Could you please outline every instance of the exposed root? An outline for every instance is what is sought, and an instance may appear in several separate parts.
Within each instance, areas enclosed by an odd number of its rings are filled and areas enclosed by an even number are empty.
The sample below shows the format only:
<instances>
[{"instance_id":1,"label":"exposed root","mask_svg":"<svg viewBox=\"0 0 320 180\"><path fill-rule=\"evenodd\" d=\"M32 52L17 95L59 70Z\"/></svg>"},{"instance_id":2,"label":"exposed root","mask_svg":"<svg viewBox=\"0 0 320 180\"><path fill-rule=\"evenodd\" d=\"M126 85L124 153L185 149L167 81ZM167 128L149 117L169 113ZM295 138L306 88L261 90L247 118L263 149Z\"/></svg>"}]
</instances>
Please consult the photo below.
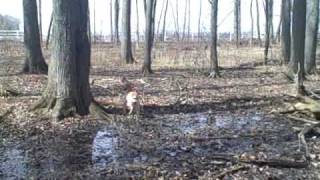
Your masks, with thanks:
<instances>
[{"instance_id":1,"label":"exposed root","mask_svg":"<svg viewBox=\"0 0 320 180\"><path fill-rule=\"evenodd\" d=\"M301 151L301 143L304 146L305 154L306 157L309 158L310 158L310 154L309 149L307 143L305 139L305 135L312 131L314 129L318 127L320 127L320 123L316 123L318 124L311 124L313 125L307 124L306 124L302 130L298 135L299 139L299 148Z\"/></svg>"},{"instance_id":2,"label":"exposed root","mask_svg":"<svg viewBox=\"0 0 320 180\"><path fill-rule=\"evenodd\" d=\"M0 97L8 97L13 96L17 96L21 93L19 93L17 91L9 89L10 88L6 88L2 86L0 86Z\"/></svg>"},{"instance_id":3,"label":"exposed root","mask_svg":"<svg viewBox=\"0 0 320 180\"><path fill-rule=\"evenodd\" d=\"M110 120L111 118L110 114L109 114L107 109L96 101L94 100L92 100L92 102L90 106L90 112L94 114L99 116L99 117L103 119Z\"/></svg>"},{"instance_id":4,"label":"exposed root","mask_svg":"<svg viewBox=\"0 0 320 180\"><path fill-rule=\"evenodd\" d=\"M208 77L211 78L217 78L221 77L219 73L215 71L212 71L209 75Z\"/></svg>"}]
</instances>

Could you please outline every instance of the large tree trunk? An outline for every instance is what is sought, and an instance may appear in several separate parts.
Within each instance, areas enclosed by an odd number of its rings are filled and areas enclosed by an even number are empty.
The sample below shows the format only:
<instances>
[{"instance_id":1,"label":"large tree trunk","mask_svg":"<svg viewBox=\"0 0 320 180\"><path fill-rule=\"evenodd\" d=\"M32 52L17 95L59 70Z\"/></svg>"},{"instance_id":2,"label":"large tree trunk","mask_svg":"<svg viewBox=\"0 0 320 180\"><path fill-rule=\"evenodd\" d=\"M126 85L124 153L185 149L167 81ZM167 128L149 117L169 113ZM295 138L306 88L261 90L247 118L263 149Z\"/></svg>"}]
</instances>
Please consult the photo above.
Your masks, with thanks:
<instances>
[{"instance_id":1,"label":"large tree trunk","mask_svg":"<svg viewBox=\"0 0 320 180\"><path fill-rule=\"evenodd\" d=\"M154 26L153 19L154 10L155 10L154 6L155 0L147 0L146 5L146 21L145 40L145 47L144 58L144 62L142 68L142 72L145 76L146 75L153 73L151 69L151 57L153 42L152 37L153 39L152 32L152 26Z\"/></svg>"},{"instance_id":2,"label":"large tree trunk","mask_svg":"<svg viewBox=\"0 0 320 180\"><path fill-rule=\"evenodd\" d=\"M163 43L165 39L166 27L166 21L168 6L168 1L170 0L166 0L166 5L164 13L164 17L163 21L162 32L160 36L160 39Z\"/></svg>"},{"instance_id":3,"label":"large tree trunk","mask_svg":"<svg viewBox=\"0 0 320 180\"><path fill-rule=\"evenodd\" d=\"M113 4L112 0L110 0L110 38L111 42L114 42L114 38L113 27Z\"/></svg>"},{"instance_id":4,"label":"large tree trunk","mask_svg":"<svg viewBox=\"0 0 320 180\"><path fill-rule=\"evenodd\" d=\"M297 86L297 90L298 94L301 94L303 90L303 86L304 66L304 60L305 44L306 22L306 1L304 0L294 0L293 3L292 24L291 49L291 53L289 67L289 75L293 76L293 74L296 74Z\"/></svg>"},{"instance_id":5,"label":"large tree trunk","mask_svg":"<svg viewBox=\"0 0 320 180\"><path fill-rule=\"evenodd\" d=\"M259 42L259 46L262 46L262 43L260 29L260 13L259 6L259 2L260 1L256 0L256 4L257 18L256 22L257 28L257 37Z\"/></svg>"},{"instance_id":6,"label":"large tree trunk","mask_svg":"<svg viewBox=\"0 0 320 180\"><path fill-rule=\"evenodd\" d=\"M270 13L272 13L272 3L269 2L273 0L265 0L265 16L266 20L265 29L265 41L264 58L264 62L265 66L267 64L269 48L270 46L270 38L271 22L271 18L270 20L271 16Z\"/></svg>"},{"instance_id":7,"label":"large tree trunk","mask_svg":"<svg viewBox=\"0 0 320 180\"><path fill-rule=\"evenodd\" d=\"M314 72L316 69L316 59L317 39L318 30L319 14L319 0L308 0L307 3L307 10L306 21L308 22L306 26L306 31L305 52L305 65L304 63L305 68L305 72L309 74Z\"/></svg>"},{"instance_id":8,"label":"large tree trunk","mask_svg":"<svg viewBox=\"0 0 320 180\"><path fill-rule=\"evenodd\" d=\"M26 57L23 72L28 73L33 73L37 74L41 73L46 74L48 70L48 67L44 60L43 54L42 53L40 41L39 30L37 14L37 7L36 0L23 0L24 25L24 43L26 51Z\"/></svg>"},{"instance_id":9,"label":"large tree trunk","mask_svg":"<svg viewBox=\"0 0 320 180\"><path fill-rule=\"evenodd\" d=\"M47 87L40 101L35 107L53 109L52 114L54 118L61 119L75 114L86 115L89 113L89 106L93 100L90 91L89 81L90 59L90 44L87 24L88 20L87 12L88 10L88 0L55 0L53 7L53 34L52 57L50 62L48 82Z\"/></svg>"},{"instance_id":10,"label":"large tree trunk","mask_svg":"<svg viewBox=\"0 0 320 180\"><path fill-rule=\"evenodd\" d=\"M123 0L122 9L122 23L121 42L121 57L122 61L128 64L130 64L134 63L134 61L132 53L131 33L131 0Z\"/></svg>"},{"instance_id":11,"label":"large tree trunk","mask_svg":"<svg viewBox=\"0 0 320 180\"><path fill-rule=\"evenodd\" d=\"M119 4L119 0L115 0L114 9L115 13L114 14L115 32L115 40L117 44L120 42L119 35L119 10L120 12Z\"/></svg>"},{"instance_id":12,"label":"large tree trunk","mask_svg":"<svg viewBox=\"0 0 320 180\"><path fill-rule=\"evenodd\" d=\"M236 42L236 46L238 47L240 46L241 36L241 0L234 0L234 41Z\"/></svg>"},{"instance_id":13,"label":"large tree trunk","mask_svg":"<svg viewBox=\"0 0 320 180\"><path fill-rule=\"evenodd\" d=\"M210 55L211 65L210 69L211 72L210 77L211 77L215 78L219 76L218 55L217 57L217 25L218 7L218 0L213 0L209 3L211 3L211 39L210 44L211 42L210 49Z\"/></svg>"},{"instance_id":14,"label":"large tree trunk","mask_svg":"<svg viewBox=\"0 0 320 180\"><path fill-rule=\"evenodd\" d=\"M290 60L290 56L291 40L291 0L282 0L282 10L281 17L282 21L281 30L281 44L282 60L283 64L288 64Z\"/></svg>"}]
</instances>

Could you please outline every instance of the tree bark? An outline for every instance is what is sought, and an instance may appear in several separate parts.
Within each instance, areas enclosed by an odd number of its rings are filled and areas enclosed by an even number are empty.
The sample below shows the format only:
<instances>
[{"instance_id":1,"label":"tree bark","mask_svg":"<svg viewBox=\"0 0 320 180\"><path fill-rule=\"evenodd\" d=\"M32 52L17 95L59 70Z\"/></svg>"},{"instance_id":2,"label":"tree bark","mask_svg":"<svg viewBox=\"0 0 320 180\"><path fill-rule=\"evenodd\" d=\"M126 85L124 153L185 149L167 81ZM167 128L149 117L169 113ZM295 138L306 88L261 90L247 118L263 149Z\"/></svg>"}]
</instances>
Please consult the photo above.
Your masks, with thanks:
<instances>
[{"instance_id":1,"label":"tree bark","mask_svg":"<svg viewBox=\"0 0 320 180\"><path fill-rule=\"evenodd\" d=\"M316 69L316 60L317 40L318 29L319 15L319 0L308 0L307 3L307 10L306 21L308 22L306 26L306 30L305 51L305 65L304 63L305 68L305 72L309 74L314 73Z\"/></svg>"},{"instance_id":2,"label":"tree bark","mask_svg":"<svg viewBox=\"0 0 320 180\"><path fill-rule=\"evenodd\" d=\"M52 109L52 115L54 118L61 119L75 114L86 115L89 113L89 107L92 101L92 97L90 91L89 79L90 61L90 44L87 24L88 20L87 11L88 13L88 0L55 0L53 7L53 28L52 57L50 63L48 81L47 87L42 96L42 98L34 108L45 108Z\"/></svg>"},{"instance_id":3,"label":"tree bark","mask_svg":"<svg viewBox=\"0 0 320 180\"><path fill-rule=\"evenodd\" d=\"M212 0L210 1L211 5L211 37L210 52L211 68L210 66L211 72L210 77L216 78L216 77L220 76L219 73L218 59L217 52L217 25L218 7L218 0Z\"/></svg>"},{"instance_id":4,"label":"tree bark","mask_svg":"<svg viewBox=\"0 0 320 180\"><path fill-rule=\"evenodd\" d=\"M241 36L241 0L234 0L234 41L236 42L236 46L238 47L240 46Z\"/></svg>"},{"instance_id":5,"label":"tree bark","mask_svg":"<svg viewBox=\"0 0 320 180\"><path fill-rule=\"evenodd\" d=\"M146 5L146 21L145 40L145 47L144 58L144 62L142 67L142 71L143 75L147 75L153 73L151 67L151 57L153 42L152 37L153 39L152 32L152 26L154 26L153 19L154 10L155 10L154 6L155 0L147 0Z\"/></svg>"},{"instance_id":6,"label":"tree bark","mask_svg":"<svg viewBox=\"0 0 320 180\"><path fill-rule=\"evenodd\" d=\"M115 0L114 9L115 13L114 14L115 32L115 40L117 44L120 42L119 33L119 10L120 12L119 4L119 0Z\"/></svg>"},{"instance_id":7,"label":"tree bark","mask_svg":"<svg viewBox=\"0 0 320 180\"><path fill-rule=\"evenodd\" d=\"M122 61L128 64L130 64L134 63L134 61L132 53L131 31L131 0L123 0L122 9L122 23L121 42L121 57Z\"/></svg>"},{"instance_id":8,"label":"tree bark","mask_svg":"<svg viewBox=\"0 0 320 180\"><path fill-rule=\"evenodd\" d=\"M293 74L295 74L298 94L300 94L303 92L303 88L304 66L304 60L305 44L306 22L306 1L304 0L294 0L293 3L292 24L291 49L291 53L289 67L289 75L293 76Z\"/></svg>"},{"instance_id":9,"label":"tree bark","mask_svg":"<svg viewBox=\"0 0 320 180\"><path fill-rule=\"evenodd\" d=\"M262 43L260 29L260 13L259 6L259 2L260 1L256 0L256 4L257 18L257 23L256 21L257 25L256 23L257 27L257 37L259 42L259 46L262 46Z\"/></svg>"},{"instance_id":10,"label":"tree bark","mask_svg":"<svg viewBox=\"0 0 320 180\"><path fill-rule=\"evenodd\" d=\"M291 0L282 0L282 11L281 16L282 21L281 28L281 45L282 59L282 63L284 64L288 64L290 60L290 56L291 40Z\"/></svg>"},{"instance_id":11,"label":"tree bark","mask_svg":"<svg viewBox=\"0 0 320 180\"><path fill-rule=\"evenodd\" d=\"M38 0L38 10L39 8L38 13L39 17L38 15L39 23L39 31L40 41L41 43L39 44L41 44L43 40L42 31L42 0Z\"/></svg>"},{"instance_id":12,"label":"tree bark","mask_svg":"<svg viewBox=\"0 0 320 180\"><path fill-rule=\"evenodd\" d=\"M47 64L46 64L42 53L39 32L39 30L37 14L37 5L36 0L23 0L24 25L24 43L26 51L26 56L25 63L23 68L23 72L25 73L42 74L46 74L48 70L48 68Z\"/></svg>"},{"instance_id":13,"label":"tree bark","mask_svg":"<svg viewBox=\"0 0 320 180\"><path fill-rule=\"evenodd\" d=\"M274 40L272 39L274 39L274 34L273 19L273 0L269 0L269 19L270 23L269 21L270 25L269 24L270 28L270 39Z\"/></svg>"},{"instance_id":14,"label":"tree bark","mask_svg":"<svg viewBox=\"0 0 320 180\"><path fill-rule=\"evenodd\" d=\"M265 30L265 40L264 59L264 63L266 66L268 59L268 55L270 44L270 35L271 25L271 21L270 17L271 17L270 13L272 13L272 3L269 2L273 0L265 0L265 15L266 19Z\"/></svg>"}]
</instances>

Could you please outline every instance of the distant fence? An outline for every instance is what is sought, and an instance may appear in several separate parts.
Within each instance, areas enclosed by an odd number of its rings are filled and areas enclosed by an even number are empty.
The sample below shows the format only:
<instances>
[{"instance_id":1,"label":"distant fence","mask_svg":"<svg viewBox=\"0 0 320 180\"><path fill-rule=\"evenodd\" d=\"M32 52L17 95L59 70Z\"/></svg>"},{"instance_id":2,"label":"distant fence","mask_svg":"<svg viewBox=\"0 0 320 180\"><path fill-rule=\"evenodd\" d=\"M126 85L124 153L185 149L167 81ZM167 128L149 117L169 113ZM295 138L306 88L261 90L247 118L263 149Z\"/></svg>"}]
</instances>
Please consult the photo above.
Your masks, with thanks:
<instances>
[{"instance_id":1,"label":"distant fence","mask_svg":"<svg viewBox=\"0 0 320 180\"><path fill-rule=\"evenodd\" d=\"M23 41L23 39L24 33L22 31L16 30L0 30L0 40L8 40Z\"/></svg>"}]
</instances>

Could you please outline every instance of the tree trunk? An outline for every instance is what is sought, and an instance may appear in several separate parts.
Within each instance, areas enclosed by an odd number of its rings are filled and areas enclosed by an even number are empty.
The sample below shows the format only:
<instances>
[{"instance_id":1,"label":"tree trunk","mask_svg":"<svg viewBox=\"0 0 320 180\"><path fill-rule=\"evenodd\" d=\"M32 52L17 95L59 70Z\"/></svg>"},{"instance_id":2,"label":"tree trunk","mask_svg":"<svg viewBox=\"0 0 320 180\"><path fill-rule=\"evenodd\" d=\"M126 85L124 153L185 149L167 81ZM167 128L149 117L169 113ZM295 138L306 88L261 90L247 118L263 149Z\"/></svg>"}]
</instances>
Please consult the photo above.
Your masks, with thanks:
<instances>
[{"instance_id":1,"label":"tree trunk","mask_svg":"<svg viewBox=\"0 0 320 180\"><path fill-rule=\"evenodd\" d=\"M200 43L201 39L201 26L202 12L202 0L200 0L199 4L200 3L199 15L198 22L198 40Z\"/></svg>"},{"instance_id":2,"label":"tree trunk","mask_svg":"<svg viewBox=\"0 0 320 180\"><path fill-rule=\"evenodd\" d=\"M270 37L271 23L270 14L272 10L272 3L269 2L273 0L265 0L265 15L266 19L265 30L265 40L264 59L264 63L266 66L268 59L268 55L270 44Z\"/></svg>"},{"instance_id":3,"label":"tree trunk","mask_svg":"<svg viewBox=\"0 0 320 180\"><path fill-rule=\"evenodd\" d=\"M259 2L260 1L256 0L256 4L257 16L257 23L256 21L257 25L257 37L259 42L259 46L262 46L261 36L260 29L260 13L259 6Z\"/></svg>"},{"instance_id":4,"label":"tree trunk","mask_svg":"<svg viewBox=\"0 0 320 180\"><path fill-rule=\"evenodd\" d=\"M52 28L53 17L53 13L51 13L50 21L47 33L46 44L46 49L48 49L50 41L51 32Z\"/></svg>"},{"instance_id":5,"label":"tree trunk","mask_svg":"<svg viewBox=\"0 0 320 180\"><path fill-rule=\"evenodd\" d=\"M177 41L180 41L180 34L179 19L179 5L178 0L176 0L176 29Z\"/></svg>"},{"instance_id":6,"label":"tree trunk","mask_svg":"<svg viewBox=\"0 0 320 180\"><path fill-rule=\"evenodd\" d=\"M122 61L128 64L130 64L134 63L134 61L132 53L131 33L131 0L123 0L122 9L122 23L121 42L121 57Z\"/></svg>"},{"instance_id":7,"label":"tree trunk","mask_svg":"<svg viewBox=\"0 0 320 180\"><path fill-rule=\"evenodd\" d=\"M46 74L48 70L48 67L44 59L41 48L39 32L37 13L37 5L36 0L23 0L24 25L24 43L26 51L26 57L24 66L23 71L25 73L33 73L37 74L41 73Z\"/></svg>"},{"instance_id":8,"label":"tree trunk","mask_svg":"<svg viewBox=\"0 0 320 180\"><path fill-rule=\"evenodd\" d=\"M42 0L38 0L38 10L39 8L38 12L39 16L38 15L39 23L39 32L40 40L41 44L43 40L42 31Z\"/></svg>"},{"instance_id":9,"label":"tree trunk","mask_svg":"<svg viewBox=\"0 0 320 180\"><path fill-rule=\"evenodd\" d=\"M114 42L114 38L113 27L113 4L112 0L110 0L110 38L111 42Z\"/></svg>"},{"instance_id":10,"label":"tree trunk","mask_svg":"<svg viewBox=\"0 0 320 180\"><path fill-rule=\"evenodd\" d=\"M157 33L157 38L161 37L160 36L160 27L161 29L160 25L164 11L165 5L165 1L163 1L160 13L160 16L158 20L157 27L157 31L156 35Z\"/></svg>"},{"instance_id":11,"label":"tree trunk","mask_svg":"<svg viewBox=\"0 0 320 180\"><path fill-rule=\"evenodd\" d=\"M166 21L168 6L168 1L170 0L166 0L166 5L164 13L164 17L163 22L162 32L160 36L160 39L163 43L165 39L166 27Z\"/></svg>"},{"instance_id":12,"label":"tree trunk","mask_svg":"<svg viewBox=\"0 0 320 180\"><path fill-rule=\"evenodd\" d=\"M238 47L240 46L241 36L241 0L234 0L234 41L236 42L236 46Z\"/></svg>"},{"instance_id":13,"label":"tree trunk","mask_svg":"<svg viewBox=\"0 0 320 180\"><path fill-rule=\"evenodd\" d=\"M210 69L211 72L210 77L211 77L215 78L219 76L218 55L217 57L217 25L218 7L218 0L212 0L211 2L210 0L211 6L211 38L210 55L211 65Z\"/></svg>"},{"instance_id":14,"label":"tree trunk","mask_svg":"<svg viewBox=\"0 0 320 180\"><path fill-rule=\"evenodd\" d=\"M188 29L187 38L190 39L191 35L191 4L190 0L187 1L188 5Z\"/></svg>"},{"instance_id":15,"label":"tree trunk","mask_svg":"<svg viewBox=\"0 0 320 180\"><path fill-rule=\"evenodd\" d=\"M306 1L304 0L294 0L293 3L292 24L291 49L291 53L289 67L289 75L293 76L293 74L296 74L296 78L298 81L296 82L298 87L297 88L298 93L302 92L303 87L304 65L305 40L306 26Z\"/></svg>"},{"instance_id":16,"label":"tree trunk","mask_svg":"<svg viewBox=\"0 0 320 180\"><path fill-rule=\"evenodd\" d=\"M280 19L277 29L275 40L277 43L280 43L280 37L281 29L282 21L281 17L282 17L280 14Z\"/></svg>"},{"instance_id":17,"label":"tree trunk","mask_svg":"<svg viewBox=\"0 0 320 180\"><path fill-rule=\"evenodd\" d=\"M114 16L115 20L114 18L115 28L115 40L117 44L120 42L119 33L119 10L120 12L119 4L119 0L115 0L114 9L115 11Z\"/></svg>"},{"instance_id":18,"label":"tree trunk","mask_svg":"<svg viewBox=\"0 0 320 180\"><path fill-rule=\"evenodd\" d=\"M274 34L273 19L273 0L269 0L269 19L270 23L269 21L270 25L269 24L270 28L270 39L274 40L272 39L274 39Z\"/></svg>"},{"instance_id":19,"label":"tree trunk","mask_svg":"<svg viewBox=\"0 0 320 180\"><path fill-rule=\"evenodd\" d=\"M183 21L183 30L182 34L183 32L182 37L182 39L184 42L186 33L187 19L187 14L188 4L189 3L185 2L184 14Z\"/></svg>"},{"instance_id":20,"label":"tree trunk","mask_svg":"<svg viewBox=\"0 0 320 180\"><path fill-rule=\"evenodd\" d=\"M282 59L282 63L284 64L288 64L290 60L290 56L291 40L291 0L282 0L282 6L281 4L282 12L281 16L282 21L281 30L281 45Z\"/></svg>"},{"instance_id":21,"label":"tree trunk","mask_svg":"<svg viewBox=\"0 0 320 180\"><path fill-rule=\"evenodd\" d=\"M253 45L254 37L254 26L253 11L253 0L251 0L250 6L250 10L251 24L251 30L250 45L252 46Z\"/></svg>"},{"instance_id":22,"label":"tree trunk","mask_svg":"<svg viewBox=\"0 0 320 180\"><path fill-rule=\"evenodd\" d=\"M142 70L143 75L147 75L153 73L151 69L151 57L153 42L152 37L153 39L152 32L152 26L154 26L154 23L152 23L153 19L154 10L155 10L154 6L155 0L147 0L146 5L146 21L145 40L145 48L144 57L144 61L143 65Z\"/></svg>"},{"instance_id":23,"label":"tree trunk","mask_svg":"<svg viewBox=\"0 0 320 180\"><path fill-rule=\"evenodd\" d=\"M89 106L93 100L90 91L89 81L90 59L90 44L87 26L88 18L87 14L88 8L88 0L55 0L53 7L53 45L52 58L50 62L48 81L47 87L41 99L36 107L52 109L52 115L54 118L61 119L75 114L86 115L89 113Z\"/></svg>"},{"instance_id":24,"label":"tree trunk","mask_svg":"<svg viewBox=\"0 0 320 180\"><path fill-rule=\"evenodd\" d=\"M95 1L97 0L93 0L93 42L96 42L96 8Z\"/></svg>"},{"instance_id":25,"label":"tree trunk","mask_svg":"<svg viewBox=\"0 0 320 180\"><path fill-rule=\"evenodd\" d=\"M308 0L307 3L307 10L306 21L308 22L306 26L306 31L305 52L305 65L304 63L305 68L305 72L309 74L314 73L316 69L316 59L317 39L318 30L319 14L319 0Z\"/></svg>"},{"instance_id":26,"label":"tree trunk","mask_svg":"<svg viewBox=\"0 0 320 180\"><path fill-rule=\"evenodd\" d=\"M152 29L151 33L152 37L151 36L152 43L153 45L155 38L154 39L155 35L155 19L156 13L155 15L156 9L157 0L153 0L154 2L153 1L153 5L152 9L153 7L152 14L152 23L151 27Z\"/></svg>"},{"instance_id":27,"label":"tree trunk","mask_svg":"<svg viewBox=\"0 0 320 180\"><path fill-rule=\"evenodd\" d=\"M136 0L136 17L137 15L136 29L137 42L138 46L140 41L139 26L140 26L139 23L139 7L138 0Z\"/></svg>"}]
</instances>

